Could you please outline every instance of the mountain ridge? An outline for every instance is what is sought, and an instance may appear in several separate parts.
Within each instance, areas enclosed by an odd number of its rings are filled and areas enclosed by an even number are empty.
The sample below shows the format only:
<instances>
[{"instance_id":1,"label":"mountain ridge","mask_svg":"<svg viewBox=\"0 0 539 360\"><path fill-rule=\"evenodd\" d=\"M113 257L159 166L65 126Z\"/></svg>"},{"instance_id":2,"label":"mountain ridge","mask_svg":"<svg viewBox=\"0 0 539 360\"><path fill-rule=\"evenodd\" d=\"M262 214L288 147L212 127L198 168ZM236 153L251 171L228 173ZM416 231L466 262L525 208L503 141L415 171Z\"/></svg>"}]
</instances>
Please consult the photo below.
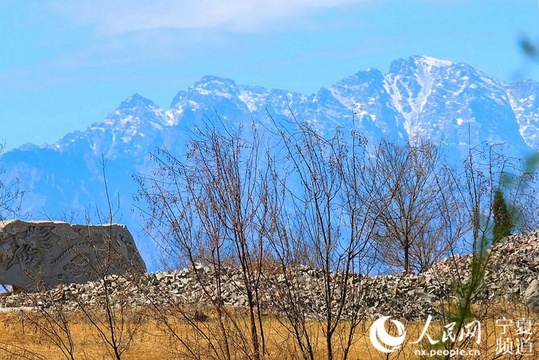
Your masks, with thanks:
<instances>
[{"instance_id":1,"label":"mountain ridge","mask_svg":"<svg viewBox=\"0 0 539 360\"><path fill-rule=\"evenodd\" d=\"M205 76L185 90L180 90L173 98L168 110L162 109L151 100L136 93L127 98L101 121L67 135L54 144L36 147L54 147L63 140L99 127L103 124L112 125L118 120L123 120L122 125L129 121L128 117L137 120L152 120L154 127L176 126L193 112L218 113L223 108L229 108L255 115L267 116L267 110L281 116L298 105L315 107L308 112L311 118L301 120L312 121L322 114L329 118L334 117L330 110L340 107L338 117L342 117L344 111L345 118L354 115L360 118L370 117L372 121L383 121L391 117L397 119L391 125L406 131L399 136L409 136L422 135L425 131L417 128L413 118L422 112L428 99L438 92L442 92L441 96L446 98L451 87L441 87L442 83L433 83L432 71L438 77L441 69L454 80L448 84L459 88L453 91L454 97L465 91L471 92L468 97L475 99L481 95L481 91L496 91L494 101L499 105L511 104L516 114L515 118L520 126L536 128L539 118L535 111L531 114L523 112L523 108L518 106L519 101L511 95L526 92L536 93L539 89L539 83L531 80L508 84L490 77L466 64L417 55L406 59L399 59L392 62L389 72L385 74L378 69L370 68L360 71L339 81L327 88L321 87L317 93L307 95L280 89L270 89L255 85L238 85L234 80L212 75ZM532 133L526 136L522 134L523 138L529 147L539 147ZM463 104L456 102L454 112L462 111ZM452 120L461 124L466 120L455 116ZM371 95L378 95L380 102L372 101L377 99L368 96L369 91ZM416 78L413 82L403 83L402 79ZM417 79L424 81L426 77L431 83L420 83ZM407 92L408 98L402 99L402 92ZM210 105L205 101L212 96ZM470 74L475 77L474 81L470 81ZM377 116L381 111L385 116ZM539 105L539 100L532 105ZM526 133L525 129L518 132Z\"/></svg>"},{"instance_id":2,"label":"mountain ridge","mask_svg":"<svg viewBox=\"0 0 539 360\"><path fill-rule=\"evenodd\" d=\"M338 127L356 127L372 140L381 136L400 141L406 141L418 136L428 138L446 148L448 153L455 157L466 152L467 146L484 142L508 144L507 154L522 158L539 148L539 83L531 81L507 84L465 64L423 56L394 60L386 74L374 68L362 70L310 95L279 89L269 89L261 86L236 84L235 80L206 75L186 89L178 91L172 100L169 109L162 109L151 100L138 94L130 95L103 119L90 125L84 130L72 132L50 145L25 145L2 154L1 163L6 170L0 180L8 183L21 179L21 187L30 189L25 208L30 217L49 217L65 221L66 212L83 213L91 203L96 208L105 209L107 193L104 188L104 179L106 175L109 194L121 194L120 219L130 227L142 227L138 218L129 211L136 188L131 175L151 171L152 163L149 154L162 145L174 153L185 154L188 142L194 131L205 123L219 121L235 125L257 122L270 126L272 122L294 118L313 123L322 133ZM152 252L149 242L145 245L138 244L143 256L145 251ZM153 262L145 256L148 265Z\"/></svg>"}]
</instances>

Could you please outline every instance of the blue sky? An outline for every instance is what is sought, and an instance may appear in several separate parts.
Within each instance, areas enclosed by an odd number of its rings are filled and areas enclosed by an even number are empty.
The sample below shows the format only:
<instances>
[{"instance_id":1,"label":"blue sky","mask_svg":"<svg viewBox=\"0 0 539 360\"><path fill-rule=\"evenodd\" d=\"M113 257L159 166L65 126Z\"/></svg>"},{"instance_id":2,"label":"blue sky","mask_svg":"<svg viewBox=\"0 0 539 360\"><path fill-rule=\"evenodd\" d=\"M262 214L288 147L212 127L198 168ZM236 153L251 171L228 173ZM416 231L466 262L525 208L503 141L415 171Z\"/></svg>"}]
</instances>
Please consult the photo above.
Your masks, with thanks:
<instances>
[{"instance_id":1,"label":"blue sky","mask_svg":"<svg viewBox=\"0 0 539 360\"><path fill-rule=\"evenodd\" d=\"M191 85L205 75L215 75L234 79L237 83L285 89L311 94L367 67L374 67L386 72L392 60L418 54L467 63L504 81L515 81L517 76L539 80L539 66L525 60L517 45L519 37L523 35L539 39L539 3L535 0L205 0L0 0L0 140L4 140L7 150L25 143L53 143L68 132L83 130L90 124L101 120L128 96L138 92L167 110L176 92Z\"/></svg>"}]
</instances>

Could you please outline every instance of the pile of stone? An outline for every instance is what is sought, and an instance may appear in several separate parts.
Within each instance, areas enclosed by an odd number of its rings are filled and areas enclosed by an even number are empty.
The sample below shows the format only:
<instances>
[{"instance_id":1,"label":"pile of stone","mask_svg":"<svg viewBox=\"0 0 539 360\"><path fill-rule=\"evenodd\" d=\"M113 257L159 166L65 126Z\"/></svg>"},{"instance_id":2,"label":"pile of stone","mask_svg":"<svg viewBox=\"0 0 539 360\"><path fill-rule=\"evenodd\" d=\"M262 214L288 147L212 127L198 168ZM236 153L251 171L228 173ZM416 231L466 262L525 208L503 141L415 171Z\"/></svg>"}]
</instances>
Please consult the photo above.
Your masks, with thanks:
<instances>
[{"instance_id":1,"label":"pile of stone","mask_svg":"<svg viewBox=\"0 0 539 360\"><path fill-rule=\"evenodd\" d=\"M504 238L487 250L484 259L484 278L477 294L477 300L489 300L519 302L525 301L524 293L534 280L539 280L539 231L524 235L515 235ZM458 255L446 259L436 264L423 275L425 283L434 279L448 288L454 293L457 287L466 284L471 275L472 263L473 259L471 255L463 256ZM475 261L480 261L477 257Z\"/></svg>"},{"instance_id":2,"label":"pile of stone","mask_svg":"<svg viewBox=\"0 0 539 360\"><path fill-rule=\"evenodd\" d=\"M103 280L80 284L61 285L50 291L39 293L15 293L4 296L0 305L4 308L26 306L33 306L44 309L60 304L64 310L76 310L82 306L97 307L104 305L106 295L113 304L132 307L141 306L167 306L188 305L199 306L210 305L218 299L228 307L242 308L248 306L248 300L243 280L243 274L236 268L220 269L221 295L217 298L215 270L207 266L199 266L195 268L175 271L133 275L108 275ZM348 293L343 310L344 317L360 316L369 318L390 314L404 318L426 318L428 314L437 314L433 304L440 295L436 284L426 287L420 282L421 278L413 275L399 276L364 276L353 274L346 280L333 273L334 282L342 284L335 288L335 295L331 307L337 309L341 297L340 293L346 284ZM284 315L292 297L286 296L292 292L295 306L307 319L321 319L328 306L325 300L323 276L320 270L299 266L288 271L287 277L282 273L260 274L260 294L265 312Z\"/></svg>"},{"instance_id":3,"label":"pile of stone","mask_svg":"<svg viewBox=\"0 0 539 360\"><path fill-rule=\"evenodd\" d=\"M490 297L494 296L499 297L513 301L517 301L522 298L524 293L534 279L539 279L539 231L526 235L516 235L504 239L494 246L491 251L486 273L486 290L485 295Z\"/></svg>"},{"instance_id":4,"label":"pile of stone","mask_svg":"<svg viewBox=\"0 0 539 360\"><path fill-rule=\"evenodd\" d=\"M104 276L98 280L80 284L61 285L49 291L40 293L11 293L0 298L0 307L7 308L31 307L43 309L52 309L59 304L66 310L75 310L83 306L103 306L106 299L119 306L202 306L220 303L233 308L242 308L249 305L243 274L238 267L220 268L218 272L212 267L199 264L191 268L169 272L143 273L139 272ZM465 284L471 273L471 256L455 256L440 262L421 275L407 274L382 276L348 275L337 273L331 274L331 282L338 285L333 289L332 303L328 305L337 312L343 291L347 293L346 300L342 305L342 313L349 318L357 316L375 318L383 314L409 319L422 319L438 313L437 303L457 298L457 290ZM529 290L527 296L523 296L532 281L539 278L539 232L527 235L512 236L502 240L489 251L484 281L477 296L479 300L484 299L506 301L527 301L533 292ZM267 269L251 278L259 284L259 295L265 312L284 315L294 310L309 319L320 319L328 308L323 271L305 266L296 266L283 272L280 268ZM537 290L534 294L539 300L539 281L536 281Z\"/></svg>"}]
</instances>

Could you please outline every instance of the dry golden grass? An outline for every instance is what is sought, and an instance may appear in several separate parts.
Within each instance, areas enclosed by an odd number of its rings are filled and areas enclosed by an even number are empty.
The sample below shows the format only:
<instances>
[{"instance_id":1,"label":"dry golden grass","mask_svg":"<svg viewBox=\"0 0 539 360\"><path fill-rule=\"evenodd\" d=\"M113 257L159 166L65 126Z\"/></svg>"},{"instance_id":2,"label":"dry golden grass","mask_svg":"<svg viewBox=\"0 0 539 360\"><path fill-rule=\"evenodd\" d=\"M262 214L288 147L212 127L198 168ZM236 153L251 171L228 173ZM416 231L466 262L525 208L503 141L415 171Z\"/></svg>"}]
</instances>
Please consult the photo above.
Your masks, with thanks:
<instances>
[{"instance_id":1,"label":"dry golden grass","mask_svg":"<svg viewBox=\"0 0 539 360\"><path fill-rule=\"evenodd\" d=\"M132 325L136 330L132 343L122 355L122 359L144 359L151 360L188 358L184 347L172 331L204 359L209 352L207 341L203 341L201 334L196 332L191 324L180 316L176 317L167 315L168 328L163 321L158 321L152 312L148 310L132 309L137 316L128 316L124 321L125 329ZM0 359L60 359L65 358L58 346L54 345L43 329L35 325L39 312L0 313ZM498 304L477 308L477 313L481 320L482 339L479 345L472 340L467 343L457 343L456 347L467 349L476 349L481 351L481 356L459 357L478 359L509 359L522 357L497 354L496 340L501 336L502 329L496 321L500 319L531 319L533 332L530 336L533 342L539 342L536 317L524 308L514 305L509 307ZM355 336L349 359L421 359L415 353L418 349L433 350L444 348L435 348L425 341L420 344L412 344L413 340L418 339L425 325L425 320L406 324L407 340L402 348L388 357L374 349L369 340L369 322L363 328L359 328ZM94 326L80 313L71 313L69 320L69 326L74 342L74 359L107 359L112 358L109 347L103 342ZM280 319L268 316L264 320L264 325L267 353L265 358L283 360L301 358L292 335ZM326 358L322 323L312 322L307 325L316 350L316 358ZM194 322L210 339L217 346L222 345L219 341L220 332L216 319L211 314L207 320ZM232 342L236 341L234 349L241 348L241 337L248 336L247 318L239 313L234 320L240 326L235 331L232 326L227 334ZM440 339L443 329L441 323L433 322L427 331L433 339ZM506 337L517 338L514 327L509 329ZM248 354L233 351L237 359L248 358ZM534 348L534 354L522 358L527 359L539 359L539 354ZM341 330L346 330L347 324L343 322ZM335 350L339 349L338 339L335 343ZM337 332L337 340L343 332ZM422 357L435 359L445 357Z\"/></svg>"}]
</instances>

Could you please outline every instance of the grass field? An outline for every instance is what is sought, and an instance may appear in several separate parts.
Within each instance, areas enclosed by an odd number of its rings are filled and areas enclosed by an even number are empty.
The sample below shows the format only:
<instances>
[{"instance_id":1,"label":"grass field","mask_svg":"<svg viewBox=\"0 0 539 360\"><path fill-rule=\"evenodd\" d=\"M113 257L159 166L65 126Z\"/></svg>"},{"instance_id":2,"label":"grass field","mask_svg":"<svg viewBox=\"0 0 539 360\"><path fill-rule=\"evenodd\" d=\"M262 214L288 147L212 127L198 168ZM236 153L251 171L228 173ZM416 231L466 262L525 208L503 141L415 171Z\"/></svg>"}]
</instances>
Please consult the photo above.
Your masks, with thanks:
<instances>
[{"instance_id":1,"label":"grass field","mask_svg":"<svg viewBox=\"0 0 539 360\"><path fill-rule=\"evenodd\" d=\"M105 314L99 314L96 322L92 323L82 312L69 314L66 322L58 321L59 317L46 317L44 313L37 311L20 311L0 314L0 359L61 359L65 358L84 359L115 359L110 342L110 333ZM137 309L132 310L116 314L116 342L122 344L122 359L145 359L149 360L195 358L204 359L218 358L219 348L224 346L222 329L213 315L206 318L187 320L183 317L167 313L166 318L157 316L153 311ZM470 356L453 356L450 358L491 359L539 359L537 350L539 343L536 317L523 308L513 307L508 312L503 305L495 305L476 309L481 318L479 342L476 336L458 341L458 335L452 351L457 349ZM369 336L370 322L358 327L348 359L434 359L447 358L450 339L443 340L449 333L450 323L444 329L439 322L432 322L423 335L423 341L416 343L425 329L426 321L404 322L406 330L406 340L401 348L388 355L376 350L371 343ZM302 359L293 335L284 320L268 316L263 319L265 359ZM234 319L234 324L226 324L226 336L234 359L247 359L251 357L245 342L249 335L247 318L239 313ZM306 324L317 359L326 359L323 324L314 320ZM343 357L339 348L339 333L338 329L334 348L337 360ZM390 325L389 332L395 334L396 327ZM346 330L348 324L343 323L340 330Z\"/></svg>"}]
</instances>

